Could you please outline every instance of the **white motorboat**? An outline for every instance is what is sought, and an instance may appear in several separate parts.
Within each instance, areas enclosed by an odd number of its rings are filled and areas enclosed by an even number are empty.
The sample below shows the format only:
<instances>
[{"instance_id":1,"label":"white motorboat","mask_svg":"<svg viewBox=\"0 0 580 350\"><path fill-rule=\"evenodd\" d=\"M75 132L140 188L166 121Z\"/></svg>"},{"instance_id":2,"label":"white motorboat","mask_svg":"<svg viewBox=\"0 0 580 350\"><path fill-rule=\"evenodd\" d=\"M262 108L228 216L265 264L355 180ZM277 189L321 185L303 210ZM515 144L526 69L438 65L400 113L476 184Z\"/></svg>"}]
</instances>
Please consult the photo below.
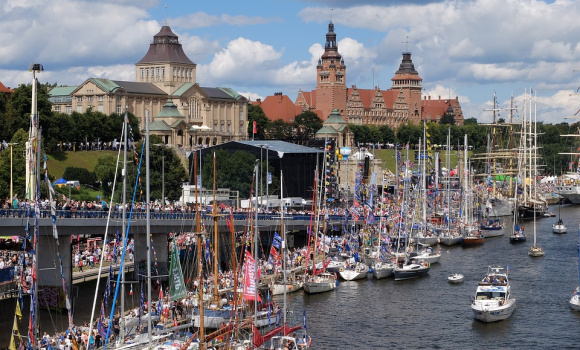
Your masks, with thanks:
<instances>
[{"instance_id":1,"label":"white motorboat","mask_svg":"<svg viewBox=\"0 0 580 350\"><path fill-rule=\"evenodd\" d=\"M449 283L457 284L462 283L464 280L464 275L457 273L452 273L454 274L450 274L447 279Z\"/></svg>"},{"instance_id":2,"label":"white motorboat","mask_svg":"<svg viewBox=\"0 0 580 350\"><path fill-rule=\"evenodd\" d=\"M366 278L369 272L369 266L361 262L355 264L342 269L338 272L341 278L347 281L358 280Z\"/></svg>"},{"instance_id":3,"label":"white motorboat","mask_svg":"<svg viewBox=\"0 0 580 350\"><path fill-rule=\"evenodd\" d=\"M516 299L511 297L511 289L507 271L500 267L489 267L486 275L478 284L475 296L472 300L471 307L474 313L474 319L484 322L492 322L504 320L510 317L513 313L516 307Z\"/></svg>"},{"instance_id":4,"label":"white motorboat","mask_svg":"<svg viewBox=\"0 0 580 350\"><path fill-rule=\"evenodd\" d=\"M566 233L567 231L567 226L564 224L562 219L559 219L556 223L552 224L552 229L553 233Z\"/></svg>"},{"instance_id":5,"label":"white motorboat","mask_svg":"<svg viewBox=\"0 0 580 350\"><path fill-rule=\"evenodd\" d=\"M336 289L336 278L334 274L324 272L317 275L312 276L308 276L305 281L303 287L305 292L311 294L327 292Z\"/></svg>"}]
</instances>

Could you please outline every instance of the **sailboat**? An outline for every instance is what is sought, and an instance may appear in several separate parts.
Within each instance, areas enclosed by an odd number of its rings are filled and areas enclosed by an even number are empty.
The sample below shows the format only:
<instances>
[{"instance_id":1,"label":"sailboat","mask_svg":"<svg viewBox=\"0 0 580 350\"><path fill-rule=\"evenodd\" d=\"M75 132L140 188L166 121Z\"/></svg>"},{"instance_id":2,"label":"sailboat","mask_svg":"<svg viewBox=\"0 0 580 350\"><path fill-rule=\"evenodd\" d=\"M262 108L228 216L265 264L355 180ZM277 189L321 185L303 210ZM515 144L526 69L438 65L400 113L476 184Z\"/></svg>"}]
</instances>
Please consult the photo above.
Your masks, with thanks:
<instances>
[{"instance_id":1,"label":"sailboat","mask_svg":"<svg viewBox=\"0 0 580 350\"><path fill-rule=\"evenodd\" d=\"M467 134L464 137L464 168L463 197L464 197L463 204L463 213L461 231L461 242L463 247L481 245L484 243L484 238L478 226L474 224L473 211L473 190L470 178L468 162L468 149Z\"/></svg>"},{"instance_id":2,"label":"sailboat","mask_svg":"<svg viewBox=\"0 0 580 350\"><path fill-rule=\"evenodd\" d=\"M533 166L534 192L534 198L538 198L537 189L537 153L537 120L534 120L533 143ZM545 255L544 251L537 243L537 234L536 215L533 215L533 244L528 251L528 255L532 257L540 257ZM537 118L536 113L534 113L535 119Z\"/></svg>"},{"instance_id":3,"label":"sailboat","mask_svg":"<svg viewBox=\"0 0 580 350\"><path fill-rule=\"evenodd\" d=\"M567 231L567 227L565 223L563 221L560 215L561 213L561 202L560 200L558 211L558 220L556 223L552 224L552 229L553 233L566 233Z\"/></svg>"},{"instance_id":4,"label":"sailboat","mask_svg":"<svg viewBox=\"0 0 580 350\"><path fill-rule=\"evenodd\" d=\"M578 265L578 284L569 302L571 308L574 310L580 311L580 264L576 264ZM578 239L578 257L580 263L580 228L579 226Z\"/></svg>"},{"instance_id":5,"label":"sailboat","mask_svg":"<svg viewBox=\"0 0 580 350\"><path fill-rule=\"evenodd\" d=\"M444 230L440 233L439 240L440 244L450 246L460 243L460 235L454 227L453 231L451 227L453 219L452 215L453 211L452 207L451 190L451 168L450 157L451 159L450 151L451 147L450 142L450 138L451 128L449 128L447 138L447 150L446 161L447 171L446 178L447 176L446 189L446 208L444 209L445 221L444 219L445 226Z\"/></svg>"}]
</instances>

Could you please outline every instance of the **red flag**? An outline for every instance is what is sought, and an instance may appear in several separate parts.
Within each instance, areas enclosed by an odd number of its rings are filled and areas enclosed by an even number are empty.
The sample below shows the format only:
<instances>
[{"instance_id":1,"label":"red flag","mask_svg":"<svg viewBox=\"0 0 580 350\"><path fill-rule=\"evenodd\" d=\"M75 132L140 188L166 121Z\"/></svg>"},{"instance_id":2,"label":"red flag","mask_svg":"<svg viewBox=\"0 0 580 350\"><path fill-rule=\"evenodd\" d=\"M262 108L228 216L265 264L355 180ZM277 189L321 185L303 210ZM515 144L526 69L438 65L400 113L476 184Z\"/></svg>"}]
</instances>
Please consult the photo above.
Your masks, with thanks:
<instances>
[{"instance_id":1,"label":"red flag","mask_svg":"<svg viewBox=\"0 0 580 350\"><path fill-rule=\"evenodd\" d=\"M278 252L277 251L274 246L271 246L270 254L273 258L276 261L280 261L280 256Z\"/></svg>"},{"instance_id":2,"label":"red flag","mask_svg":"<svg viewBox=\"0 0 580 350\"><path fill-rule=\"evenodd\" d=\"M260 277L260 269L256 272L255 260L254 259L250 252L246 251L246 261L244 267L244 272L243 295L244 299L249 300L255 300L256 288L256 282ZM258 301L261 302L260 296L258 294Z\"/></svg>"},{"instance_id":3,"label":"red flag","mask_svg":"<svg viewBox=\"0 0 580 350\"><path fill-rule=\"evenodd\" d=\"M257 132L257 122L255 121L253 121L253 133L256 134Z\"/></svg>"}]
</instances>

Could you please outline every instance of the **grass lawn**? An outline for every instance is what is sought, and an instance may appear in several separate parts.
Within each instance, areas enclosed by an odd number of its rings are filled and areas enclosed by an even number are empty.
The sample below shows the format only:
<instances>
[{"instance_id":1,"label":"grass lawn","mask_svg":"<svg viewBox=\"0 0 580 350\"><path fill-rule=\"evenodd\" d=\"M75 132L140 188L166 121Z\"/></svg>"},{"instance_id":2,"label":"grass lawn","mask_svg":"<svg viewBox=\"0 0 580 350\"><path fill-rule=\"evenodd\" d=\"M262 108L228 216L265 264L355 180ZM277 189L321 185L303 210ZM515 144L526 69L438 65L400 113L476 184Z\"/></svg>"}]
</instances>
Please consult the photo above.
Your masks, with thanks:
<instances>
[{"instance_id":1,"label":"grass lawn","mask_svg":"<svg viewBox=\"0 0 580 350\"><path fill-rule=\"evenodd\" d=\"M48 154L48 168L49 174L57 179L63 176L64 172L67 167L71 167L84 168L90 171L94 171L96 165L99 158L104 155L117 155L117 151L77 151L75 152L72 151L68 152L55 152Z\"/></svg>"},{"instance_id":2,"label":"grass lawn","mask_svg":"<svg viewBox=\"0 0 580 350\"><path fill-rule=\"evenodd\" d=\"M395 149L378 149L374 151L377 158L382 160L384 169L388 169L394 173L396 164L395 155ZM450 156L451 168L453 169L457 164L458 157L457 156L457 151L451 151ZM446 168L447 158L447 152L443 150L439 152L439 156L441 160L441 166ZM414 161L414 150L409 150L409 157L416 165L416 161ZM406 155L404 150L400 150L402 160L404 160ZM471 156L472 152L470 151L468 156ZM434 151L432 153L434 156Z\"/></svg>"}]
</instances>

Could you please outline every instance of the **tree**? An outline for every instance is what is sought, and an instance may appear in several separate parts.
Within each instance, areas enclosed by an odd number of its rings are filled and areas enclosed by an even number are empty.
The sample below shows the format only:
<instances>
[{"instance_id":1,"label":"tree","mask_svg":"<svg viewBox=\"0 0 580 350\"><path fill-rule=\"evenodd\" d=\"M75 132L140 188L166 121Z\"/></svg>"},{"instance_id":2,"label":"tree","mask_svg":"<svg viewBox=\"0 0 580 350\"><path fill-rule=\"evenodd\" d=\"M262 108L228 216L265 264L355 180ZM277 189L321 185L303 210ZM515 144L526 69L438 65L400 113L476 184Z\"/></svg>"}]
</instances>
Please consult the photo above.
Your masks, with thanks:
<instances>
[{"instance_id":1,"label":"tree","mask_svg":"<svg viewBox=\"0 0 580 350\"><path fill-rule=\"evenodd\" d=\"M11 97L7 102L4 120L0 125L2 125L0 132L0 139L10 139L18 129L29 130L32 101L32 84L25 85L23 84L15 89ZM39 121L44 118L52 115L51 105L46 84L38 84L37 91L37 106ZM44 126L40 122L41 127Z\"/></svg>"},{"instance_id":2,"label":"tree","mask_svg":"<svg viewBox=\"0 0 580 350\"><path fill-rule=\"evenodd\" d=\"M400 143L404 144L408 143L413 144L418 144L419 138L423 138L423 130L422 126L408 123L399 127L397 131L397 138Z\"/></svg>"},{"instance_id":3,"label":"tree","mask_svg":"<svg viewBox=\"0 0 580 350\"><path fill-rule=\"evenodd\" d=\"M248 152L242 151L236 151L231 153L226 150L219 149L215 152L216 168L215 175L217 188L228 188L240 191L240 198L248 198L250 195L250 190L253 186L253 177L254 167L256 159L254 155ZM213 155L207 155L204 159L202 172L202 184L204 188L213 189L213 180L214 176L213 163Z\"/></svg>"},{"instance_id":4,"label":"tree","mask_svg":"<svg viewBox=\"0 0 580 350\"><path fill-rule=\"evenodd\" d=\"M296 116L295 119L294 125L297 130L298 136L304 139L309 139L314 137L315 133L321 129L323 125L323 121L319 118L317 114L311 111L305 111Z\"/></svg>"},{"instance_id":5,"label":"tree","mask_svg":"<svg viewBox=\"0 0 580 350\"><path fill-rule=\"evenodd\" d=\"M270 123L267 129L268 139L281 140L289 139L292 135L292 125L284 122L281 118Z\"/></svg>"},{"instance_id":6,"label":"tree","mask_svg":"<svg viewBox=\"0 0 580 350\"><path fill-rule=\"evenodd\" d=\"M473 124L477 125L478 124L477 119L478 118L473 117L471 118L465 118L464 121L464 125L473 125Z\"/></svg>"},{"instance_id":7,"label":"tree","mask_svg":"<svg viewBox=\"0 0 580 350\"><path fill-rule=\"evenodd\" d=\"M448 113L446 112L440 120L440 124L454 125L455 123L455 121L453 113Z\"/></svg>"},{"instance_id":8,"label":"tree","mask_svg":"<svg viewBox=\"0 0 580 350\"><path fill-rule=\"evenodd\" d=\"M265 139L266 130L270 123L270 121L265 114L262 108L258 105L248 104L248 128L247 126L248 137L251 139ZM253 133L254 128L253 125L256 121L256 134Z\"/></svg>"},{"instance_id":9,"label":"tree","mask_svg":"<svg viewBox=\"0 0 580 350\"><path fill-rule=\"evenodd\" d=\"M381 141L383 144L392 143L396 143L396 136L394 130L390 127L386 125L381 125L378 130L381 136Z\"/></svg>"},{"instance_id":10,"label":"tree","mask_svg":"<svg viewBox=\"0 0 580 350\"><path fill-rule=\"evenodd\" d=\"M7 198L10 193L10 185L11 171L12 175L13 193L18 195L19 198L25 198L26 172L26 161L24 155L28 138L28 132L20 129L7 141L13 144L12 149L9 147L0 153L0 198ZM11 153L12 155L12 168L11 165Z\"/></svg>"}]
</instances>

